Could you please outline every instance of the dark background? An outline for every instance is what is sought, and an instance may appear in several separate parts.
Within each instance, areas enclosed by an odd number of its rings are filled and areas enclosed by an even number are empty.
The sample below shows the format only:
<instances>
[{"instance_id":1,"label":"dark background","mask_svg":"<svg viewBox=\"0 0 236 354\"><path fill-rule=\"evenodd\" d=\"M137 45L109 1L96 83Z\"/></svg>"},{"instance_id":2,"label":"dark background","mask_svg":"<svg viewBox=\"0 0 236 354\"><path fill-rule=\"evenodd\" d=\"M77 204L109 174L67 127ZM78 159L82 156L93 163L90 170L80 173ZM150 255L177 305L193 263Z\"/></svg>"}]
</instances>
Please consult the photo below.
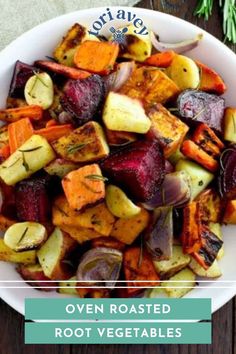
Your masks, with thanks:
<instances>
[{"instance_id":1,"label":"dark background","mask_svg":"<svg viewBox=\"0 0 236 354\"><path fill-rule=\"evenodd\" d=\"M0 354L69 354L104 354L102 353L111 354L140 354L215 354L236 354L236 331L235 327L236 315L235 307L236 303L236 298L228 303L213 315L213 320L212 324L213 330L213 338L212 345L24 345L24 318L0 300ZM143 0L136 6L151 9L171 14L198 25L212 34L222 40L223 36L221 28L222 19L217 6L218 2L216 0L212 17L206 22L193 16L193 9L196 7L197 0ZM231 48L236 52L236 46L232 44Z\"/></svg>"}]
</instances>

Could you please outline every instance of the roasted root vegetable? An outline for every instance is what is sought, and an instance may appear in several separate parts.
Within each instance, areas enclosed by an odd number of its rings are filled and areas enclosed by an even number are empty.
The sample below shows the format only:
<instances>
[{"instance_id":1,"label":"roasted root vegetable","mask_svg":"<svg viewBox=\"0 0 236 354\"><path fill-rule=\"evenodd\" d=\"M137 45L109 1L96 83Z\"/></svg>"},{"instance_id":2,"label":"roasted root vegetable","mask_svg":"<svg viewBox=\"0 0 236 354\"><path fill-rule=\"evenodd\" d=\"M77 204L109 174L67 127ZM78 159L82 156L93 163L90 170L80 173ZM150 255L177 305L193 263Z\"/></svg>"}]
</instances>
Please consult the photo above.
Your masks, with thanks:
<instances>
[{"instance_id":1,"label":"roasted root vegetable","mask_svg":"<svg viewBox=\"0 0 236 354\"><path fill-rule=\"evenodd\" d=\"M103 247L115 249L122 251L126 247L125 243L122 242L112 237L103 237L96 238L91 241L91 246L94 248L99 247Z\"/></svg>"},{"instance_id":2,"label":"roasted root vegetable","mask_svg":"<svg viewBox=\"0 0 236 354\"><path fill-rule=\"evenodd\" d=\"M7 159L4 163L0 165L0 176L4 182L8 185L13 185L22 180L30 176L37 171L44 167L55 158L55 154L53 150L49 144L46 139L38 135L34 135L29 139Z\"/></svg>"},{"instance_id":3,"label":"roasted root vegetable","mask_svg":"<svg viewBox=\"0 0 236 354\"><path fill-rule=\"evenodd\" d=\"M232 200L236 198L236 145L232 144L222 152L220 159L220 171L218 179L218 184L220 196L223 198L226 198Z\"/></svg>"},{"instance_id":4,"label":"roasted root vegetable","mask_svg":"<svg viewBox=\"0 0 236 354\"><path fill-rule=\"evenodd\" d=\"M227 202L226 207L224 212L223 221L224 223L229 224L236 224L236 200L231 200Z\"/></svg>"},{"instance_id":5,"label":"roasted root vegetable","mask_svg":"<svg viewBox=\"0 0 236 354\"><path fill-rule=\"evenodd\" d=\"M211 232L213 232L222 242L223 240L222 229L221 224L217 223L210 222L208 225L209 228ZM219 260L223 257L225 252L224 249L224 245L223 243L219 251L218 252L216 259Z\"/></svg>"},{"instance_id":6,"label":"roasted root vegetable","mask_svg":"<svg viewBox=\"0 0 236 354\"><path fill-rule=\"evenodd\" d=\"M189 264L191 259L189 255L188 254L184 254L182 250L182 246L177 245L173 245L172 254L171 258L169 260L155 261L154 262L154 266L158 274L163 278L167 278L171 277Z\"/></svg>"},{"instance_id":7,"label":"roasted root vegetable","mask_svg":"<svg viewBox=\"0 0 236 354\"><path fill-rule=\"evenodd\" d=\"M142 288L154 286L158 286L160 283L158 274L157 274L152 261L147 253L139 247L132 247L128 248L124 251L123 260L123 269L127 286L127 293L130 295L134 294L140 291L140 288Z\"/></svg>"},{"instance_id":8,"label":"roasted root vegetable","mask_svg":"<svg viewBox=\"0 0 236 354\"><path fill-rule=\"evenodd\" d=\"M19 121L12 123L8 125L8 131L9 141L10 151L11 155L13 153L34 134L34 130L30 120L28 119L30 118L23 118L25 119L20 119Z\"/></svg>"},{"instance_id":9,"label":"roasted root vegetable","mask_svg":"<svg viewBox=\"0 0 236 354\"><path fill-rule=\"evenodd\" d=\"M168 76L174 81L181 90L190 89L194 89L198 87L200 82L200 76L198 67L194 61L190 58L182 55L175 55L172 61L170 66L168 67L167 72Z\"/></svg>"},{"instance_id":10,"label":"roasted root vegetable","mask_svg":"<svg viewBox=\"0 0 236 354\"><path fill-rule=\"evenodd\" d=\"M106 139L109 146L120 146L125 145L129 143L133 142L137 140L137 135L134 133L127 132L121 131L113 131L106 128L105 131Z\"/></svg>"},{"instance_id":11,"label":"roasted root vegetable","mask_svg":"<svg viewBox=\"0 0 236 354\"><path fill-rule=\"evenodd\" d=\"M226 90L226 86L224 82L220 76L213 69L198 61L196 61L196 63L200 70L200 83L199 88L200 90L208 92L215 93L219 95L223 94Z\"/></svg>"},{"instance_id":12,"label":"roasted root vegetable","mask_svg":"<svg viewBox=\"0 0 236 354\"><path fill-rule=\"evenodd\" d=\"M123 28L119 28L118 31L119 31L123 34L124 38L124 39L121 46L120 45L119 57L122 57L142 62L147 58L150 56L152 47L150 36L150 33L146 30L148 29L144 28L138 33L137 29L134 25L130 25ZM109 30L112 32L116 32L114 28L113 27ZM145 33L140 33L143 32Z\"/></svg>"},{"instance_id":13,"label":"roasted root vegetable","mask_svg":"<svg viewBox=\"0 0 236 354\"><path fill-rule=\"evenodd\" d=\"M151 123L149 119L146 115L142 105L140 101L136 99L131 98L125 95L113 92L110 92L107 97L103 111L103 120L106 127L111 130L120 131L124 131L143 134L147 133L151 126Z\"/></svg>"},{"instance_id":14,"label":"roasted root vegetable","mask_svg":"<svg viewBox=\"0 0 236 354\"><path fill-rule=\"evenodd\" d=\"M47 165L44 169L49 175L54 175L59 177L62 178L70 172L74 170L78 169L79 165L70 161L64 159L58 158L57 158Z\"/></svg>"},{"instance_id":15,"label":"roasted root vegetable","mask_svg":"<svg viewBox=\"0 0 236 354\"><path fill-rule=\"evenodd\" d=\"M106 189L106 194L105 198L106 200L106 204L111 213L115 216L119 218L129 218L134 216L140 213L141 209L141 208L135 205L126 195L119 187L112 185L108 185Z\"/></svg>"},{"instance_id":16,"label":"roasted root vegetable","mask_svg":"<svg viewBox=\"0 0 236 354\"><path fill-rule=\"evenodd\" d=\"M83 42L75 51L74 60L75 65L80 69L88 71L97 74L101 74L101 75L109 73L113 68L119 52L119 45L114 42L106 42L92 41L88 40ZM90 54L93 53L93 55Z\"/></svg>"},{"instance_id":17,"label":"roasted root vegetable","mask_svg":"<svg viewBox=\"0 0 236 354\"><path fill-rule=\"evenodd\" d=\"M156 68L144 66L134 70L131 76L125 84L120 88L120 93L124 94L132 98L136 98L142 100L145 104L160 103L164 104L167 101L176 97L179 93L179 89L177 85L164 73Z\"/></svg>"},{"instance_id":18,"label":"roasted root vegetable","mask_svg":"<svg viewBox=\"0 0 236 354\"><path fill-rule=\"evenodd\" d=\"M104 178L102 175L100 167L96 164L93 164L82 167L77 170L71 172L63 178L62 183L63 188L70 207L78 211L86 207L97 203L103 200L105 196L105 187Z\"/></svg>"},{"instance_id":19,"label":"roasted root vegetable","mask_svg":"<svg viewBox=\"0 0 236 354\"><path fill-rule=\"evenodd\" d=\"M207 223L212 222L219 222L221 221L222 209L222 201L221 201L219 196L215 190L211 188L209 188L200 193L196 199L196 200L199 204L200 210L200 216L201 220Z\"/></svg>"},{"instance_id":20,"label":"roasted root vegetable","mask_svg":"<svg viewBox=\"0 0 236 354\"><path fill-rule=\"evenodd\" d=\"M177 163L175 167L177 172L178 171L184 171L189 174L189 175L191 179L191 191L192 189L191 198L192 200L201 192L204 190L213 179L214 175L202 167L195 163L189 160L185 159L180 159Z\"/></svg>"},{"instance_id":21,"label":"roasted root vegetable","mask_svg":"<svg viewBox=\"0 0 236 354\"><path fill-rule=\"evenodd\" d=\"M206 93L202 91L196 90L184 90L179 96L177 102L178 111L180 116L190 125L196 125L197 122L201 122L207 124L211 128L215 130L219 133L222 133L223 127L223 118L224 114L225 104L224 98L218 96L213 94Z\"/></svg>"},{"instance_id":22,"label":"roasted root vegetable","mask_svg":"<svg viewBox=\"0 0 236 354\"><path fill-rule=\"evenodd\" d=\"M44 128L40 129L34 131L34 134L37 134L44 137L50 143L63 137L69 135L72 131L73 130L71 125L70 124L66 124L64 125L57 125Z\"/></svg>"},{"instance_id":23,"label":"roasted root vegetable","mask_svg":"<svg viewBox=\"0 0 236 354\"><path fill-rule=\"evenodd\" d=\"M38 223L32 222L24 222L20 223L16 223L8 228L4 235L4 241L6 245L15 251L23 251L36 248L38 247L46 240L47 234L46 230L44 226Z\"/></svg>"},{"instance_id":24,"label":"roasted root vegetable","mask_svg":"<svg viewBox=\"0 0 236 354\"><path fill-rule=\"evenodd\" d=\"M200 265L194 258L192 258L190 264L189 262L189 267L197 276L209 278L216 278L221 276L222 274L218 263L217 260L214 261L211 266L207 269L205 269L202 267Z\"/></svg>"},{"instance_id":25,"label":"roasted root vegetable","mask_svg":"<svg viewBox=\"0 0 236 354\"><path fill-rule=\"evenodd\" d=\"M28 105L37 105L41 107L45 110L49 108L52 105L54 96L54 91L53 82L51 78L47 73L43 72L44 73L37 73L31 77L30 77L25 86L24 95L25 93L25 99Z\"/></svg>"},{"instance_id":26,"label":"roasted root vegetable","mask_svg":"<svg viewBox=\"0 0 236 354\"><path fill-rule=\"evenodd\" d=\"M10 147L9 145L5 145L1 147L0 150L0 162L2 162L6 160L10 155Z\"/></svg>"},{"instance_id":27,"label":"roasted root vegetable","mask_svg":"<svg viewBox=\"0 0 236 354\"><path fill-rule=\"evenodd\" d=\"M145 64L158 67L166 68L170 66L176 54L174 51L170 50L170 51L163 52L161 53L157 53L152 55L145 60Z\"/></svg>"},{"instance_id":28,"label":"roasted root vegetable","mask_svg":"<svg viewBox=\"0 0 236 354\"><path fill-rule=\"evenodd\" d=\"M0 261L3 261L16 263L31 264L35 264L36 262L36 251L34 250L24 251L20 252L16 252L7 246L2 238L0 238Z\"/></svg>"},{"instance_id":29,"label":"roasted root vegetable","mask_svg":"<svg viewBox=\"0 0 236 354\"><path fill-rule=\"evenodd\" d=\"M188 158L198 163L209 171L214 172L218 169L218 162L200 147L191 140L185 140L182 145L181 150L182 153Z\"/></svg>"},{"instance_id":30,"label":"roasted root vegetable","mask_svg":"<svg viewBox=\"0 0 236 354\"><path fill-rule=\"evenodd\" d=\"M137 215L133 217L126 219L119 219L115 222L112 230L110 236L111 236L124 243L128 245L133 243L136 238L145 230L148 225L150 220L150 216L148 212L144 209L142 208L140 213Z\"/></svg>"},{"instance_id":31,"label":"roasted root vegetable","mask_svg":"<svg viewBox=\"0 0 236 354\"><path fill-rule=\"evenodd\" d=\"M36 68L32 66L17 60L15 66L10 87L8 96L11 98L21 99L24 98L24 88L26 83L30 77L34 75L34 73L37 69Z\"/></svg>"},{"instance_id":32,"label":"roasted root vegetable","mask_svg":"<svg viewBox=\"0 0 236 354\"><path fill-rule=\"evenodd\" d=\"M50 279L46 276L45 275L41 266L37 263L35 264L31 264L27 265L23 264L18 265L17 270L16 268L17 271L26 282L30 285L37 288L38 290L49 291L54 291L57 284L56 282L48 282Z\"/></svg>"},{"instance_id":33,"label":"roasted root vegetable","mask_svg":"<svg viewBox=\"0 0 236 354\"><path fill-rule=\"evenodd\" d=\"M35 121L42 119L43 113L42 107L41 107L37 105L28 105L30 106L25 106L17 108L11 108L3 110L0 110L0 120L10 123L15 122L19 120L24 118L28 118L32 120L37 120Z\"/></svg>"},{"instance_id":34,"label":"roasted root vegetable","mask_svg":"<svg viewBox=\"0 0 236 354\"><path fill-rule=\"evenodd\" d=\"M151 255L153 259L158 261L171 259L172 255L173 233L173 216L171 207L161 207L154 210L152 221L147 229L145 233L145 244L148 251Z\"/></svg>"},{"instance_id":35,"label":"roasted root vegetable","mask_svg":"<svg viewBox=\"0 0 236 354\"><path fill-rule=\"evenodd\" d=\"M50 71L57 74L62 75L68 78L76 80L78 79L82 79L86 78L91 75L90 73L85 71L74 68L69 67L65 65L59 64L55 62L40 60L38 61L36 61L35 64L36 66L47 71Z\"/></svg>"},{"instance_id":36,"label":"roasted root vegetable","mask_svg":"<svg viewBox=\"0 0 236 354\"><path fill-rule=\"evenodd\" d=\"M0 149L5 147L8 146L9 146L9 139L8 130L8 126L5 125L0 128Z\"/></svg>"},{"instance_id":37,"label":"roasted root vegetable","mask_svg":"<svg viewBox=\"0 0 236 354\"><path fill-rule=\"evenodd\" d=\"M224 118L224 139L230 142L236 143L236 108L228 107L225 109Z\"/></svg>"},{"instance_id":38,"label":"roasted root vegetable","mask_svg":"<svg viewBox=\"0 0 236 354\"><path fill-rule=\"evenodd\" d=\"M98 283L98 285L110 287L114 287L116 281L119 277L122 261L123 256L121 252L115 249L107 248L101 248L97 248L91 249L85 253L80 261L77 271L76 276L81 285L85 282L85 286L87 281L91 285L96 284L96 281L104 281L104 283Z\"/></svg>"},{"instance_id":39,"label":"roasted root vegetable","mask_svg":"<svg viewBox=\"0 0 236 354\"><path fill-rule=\"evenodd\" d=\"M127 145L122 149L112 154L101 163L102 171L118 185L122 187L126 191L133 196L136 200L144 202L152 198L159 188L164 178L165 172L164 159L162 151L157 140L148 141L142 141L140 140Z\"/></svg>"},{"instance_id":40,"label":"roasted root vegetable","mask_svg":"<svg viewBox=\"0 0 236 354\"><path fill-rule=\"evenodd\" d=\"M57 154L61 157L70 161L77 162L88 162L104 158L109 154L109 147L106 141L105 135L103 130L99 123L91 121L85 124L81 127L76 129L71 133L64 136L53 142L53 147Z\"/></svg>"},{"instance_id":41,"label":"roasted root vegetable","mask_svg":"<svg viewBox=\"0 0 236 354\"><path fill-rule=\"evenodd\" d=\"M16 223L16 220L13 220L9 218L6 216L0 214L0 231L6 231L8 228Z\"/></svg>"},{"instance_id":42,"label":"roasted root vegetable","mask_svg":"<svg viewBox=\"0 0 236 354\"><path fill-rule=\"evenodd\" d=\"M195 281L196 277L194 273L189 269L185 268L170 278L168 282L163 282L162 281L161 286L165 291L167 293L168 297L175 298L180 298L187 294L195 285Z\"/></svg>"},{"instance_id":43,"label":"roasted root vegetable","mask_svg":"<svg viewBox=\"0 0 236 354\"><path fill-rule=\"evenodd\" d=\"M199 204L196 202L191 202L191 203L186 206L185 206L183 214L183 225L181 237L182 246L183 246L184 253L191 254L194 252L198 252L200 249L202 245L202 241L200 231L200 215Z\"/></svg>"},{"instance_id":44,"label":"roasted root vegetable","mask_svg":"<svg viewBox=\"0 0 236 354\"><path fill-rule=\"evenodd\" d=\"M66 233L73 239L80 244L85 243L83 242L89 241L96 238L100 237L101 235L97 232L91 229L83 228L78 226L74 227L74 226L61 225L60 228L60 229Z\"/></svg>"},{"instance_id":45,"label":"roasted root vegetable","mask_svg":"<svg viewBox=\"0 0 236 354\"><path fill-rule=\"evenodd\" d=\"M147 110L147 114L151 122L151 128L148 133L148 136L152 137L156 137L160 142L163 148L164 154L167 158L175 152L182 143L183 140L189 129L189 127L178 118L173 115L162 105L157 103L150 106Z\"/></svg>"},{"instance_id":46,"label":"roasted root vegetable","mask_svg":"<svg viewBox=\"0 0 236 354\"><path fill-rule=\"evenodd\" d=\"M78 295L77 289L75 288L76 286L76 276L74 276L70 278L69 277L68 281L59 282L58 285L58 291L60 294L73 295Z\"/></svg>"},{"instance_id":47,"label":"roasted root vegetable","mask_svg":"<svg viewBox=\"0 0 236 354\"><path fill-rule=\"evenodd\" d=\"M208 127L209 126L201 122L195 130L192 137L192 140L198 145L208 154L214 158L218 158L220 156L222 149L223 151L224 146L223 142L219 139L212 129Z\"/></svg>"},{"instance_id":48,"label":"roasted root vegetable","mask_svg":"<svg viewBox=\"0 0 236 354\"><path fill-rule=\"evenodd\" d=\"M59 228L55 228L54 232L50 235L46 242L41 247L37 252L37 256L40 264L43 270L45 275L49 278L53 280L61 280L68 279L74 274L71 274L72 270L67 261L66 263L65 261L71 252L75 249L76 245L76 241L72 239L69 235L63 232Z\"/></svg>"},{"instance_id":49,"label":"roasted root vegetable","mask_svg":"<svg viewBox=\"0 0 236 354\"><path fill-rule=\"evenodd\" d=\"M59 43L54 51L54 58L60 63L70 67L75 65L74 64L74 55L76 50L81 43L86 40L90 39L95 40L93 41L98 40L96 36L89 34L89 32L86 28L81 25L77 23L75 23L68 31L65 35L60 43Z\"/></svg>"}]
</instances>

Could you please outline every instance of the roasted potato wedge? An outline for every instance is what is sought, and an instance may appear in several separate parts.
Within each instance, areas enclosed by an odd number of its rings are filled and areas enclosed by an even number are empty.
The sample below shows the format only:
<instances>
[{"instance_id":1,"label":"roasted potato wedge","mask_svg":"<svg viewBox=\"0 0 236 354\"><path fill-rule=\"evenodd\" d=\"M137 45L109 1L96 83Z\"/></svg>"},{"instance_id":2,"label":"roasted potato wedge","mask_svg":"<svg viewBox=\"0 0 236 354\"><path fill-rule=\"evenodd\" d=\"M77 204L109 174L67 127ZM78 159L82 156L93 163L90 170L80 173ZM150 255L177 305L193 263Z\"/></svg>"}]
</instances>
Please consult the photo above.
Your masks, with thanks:
<instances>
[{"instance_id":1,"label":"roasted potato wedge","mask_svg":"<svg viewBox=\"0 0 236 354\"><path fill-rule=\"evenodd\" d=\"M24 95L25 95L25 99L28 105L37 105L41 107L45 110L49 108L52 104L54 99L54 91L53 82L51 78L47 73L43 72L42 73L38 73L30 77L25 86Z\"/></svg>"},{"instance_id":2,"label":"roasted potato wedge","mask_svg":"<svg viewBox=\"0 0 236 354\"><path fill-rule=\"evenodd\" d=\"M74 276L67 280L63 282L59 282L58 287L58 292L61 294L74 295L78 296L78 293L75 287L76 285L76 277Z\"/></svg>"},{"instance_id":3,"label":"roasted potato wedge","mask_svg":"<svg viewBox=\"0 0 236 354\"><path fill-rule=\"evenodd\" d=\"M189 268L198 276L210 278L216 278L221 276L222 274L218 263L216 259L213 263L207 270L200 266L198 262L193 258L192 258L190 263L189 264Z\"/></svg>"},{"instance_id":4,"label":"roasted potato wedge","mask_svg":"<svg viewBox=\"0 0 236 354\"><path fill-rule=\"evenodd\" d=\"M36 263L36 251L34 250L20 252L16 252L7 246L2 238L0 238L0 261L12 262L15 263L32 264Z\"/></svg>"},{"instance_id":5,"label":"roasted potato wedge","mask_svg":"<svg viewBox=\"0 0 236 354\"><path fill-rule=\"evenodd\" d=\"M165 282L165 281L161 283L161 286L165 291L169 297L174 298L180 298L187 294L195 285L195 281L196 277L194 273L189 269L185 268L170 278L171 283L169 282ZM184 281L188 281L189 282L184 282ZM179 282L174 282L177 281Z\"/></svg>"}]
</instances>

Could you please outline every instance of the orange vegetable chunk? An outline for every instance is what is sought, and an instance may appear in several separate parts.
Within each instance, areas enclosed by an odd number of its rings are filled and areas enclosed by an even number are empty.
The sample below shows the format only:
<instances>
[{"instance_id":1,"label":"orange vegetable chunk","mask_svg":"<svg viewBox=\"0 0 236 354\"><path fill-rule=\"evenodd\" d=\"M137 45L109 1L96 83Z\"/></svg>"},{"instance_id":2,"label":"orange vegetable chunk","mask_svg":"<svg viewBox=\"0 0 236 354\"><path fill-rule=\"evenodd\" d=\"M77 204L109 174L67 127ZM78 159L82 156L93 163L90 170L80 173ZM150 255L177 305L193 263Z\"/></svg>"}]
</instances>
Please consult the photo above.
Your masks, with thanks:
<instances>
[{"instance_id":1,"label":"orange vegetable chunk","mask_svg":"<svg viewBox=\"0 0 236 354\"><path fill-rule=\"evenodd\" d=\"M14 152L26 141L34 134L34 130L29 118L23 118L25 119L20 119L19 121L9 124L8 128L9 140L10 151L11 155Z\"/></svg>"},{"instance_id":2,"label":"orange vegetable chunk","mask_svg":"<svg viewBox=\"0 0 236 354\"><path fill-rule=\"evenodd\" d=\"M167 68L172 62L176 54L174 51L165 51L167 52L157 53L152 55L148 58L146 59L145 64L153 66Z\"/></svg>"}]
</instances>

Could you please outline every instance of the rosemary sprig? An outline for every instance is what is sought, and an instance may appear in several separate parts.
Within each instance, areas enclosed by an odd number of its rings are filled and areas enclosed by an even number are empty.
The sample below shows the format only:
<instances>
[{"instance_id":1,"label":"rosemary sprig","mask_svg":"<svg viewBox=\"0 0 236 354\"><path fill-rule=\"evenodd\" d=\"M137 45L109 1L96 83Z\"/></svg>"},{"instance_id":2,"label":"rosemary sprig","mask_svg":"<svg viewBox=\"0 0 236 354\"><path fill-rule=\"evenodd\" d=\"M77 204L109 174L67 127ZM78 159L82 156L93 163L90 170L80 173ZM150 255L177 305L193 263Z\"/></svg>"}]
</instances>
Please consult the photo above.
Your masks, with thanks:
<instances>
[{"instance_id":1,"label":"rosemary sprig","mask_svg":"<svg viewBox=\"0 0 236 354\"><path fill-rule=\"evenodd\" d=\"M25 236L28 230L28 227L26 227L18 242L17 241L17 245L19 245L21 243Z\"/></svg>"},{"instance_id":2,"label":"rosemary sprig","mask_svg":"<svg viewBox=\"0 0 236 354\"><path fill-rule=\"evenodd\" d=\"M206 19L204 20L208 20L210 15L212 14L213 2L213 0L199 0L196 8L193 14L199 17L203 16Z\"/></svg>"},{"instance_id":3,"label":"rosemary sprig","mask_svg":"<svg viewBox=\"0 0 236 354\"><path fill-rule=\"evenodd\" d=\"M27 149L21 150L23 149L19 149L20 152L24 153L36 151L42 148L42 146L38 146L38 147Z\"/></svg>"},{"instance_id":4,"label":"rosemary sprig","mask_svg":"<svg viewBox=\"0 0 236 354\"><path fill-rule=\"evenodd\" d=\"M24 151L20 151L22 152L22 158L23 162L22 163L24 167L27 172L30 170L29 166L25 158L25 156Z\"/></svg>"},{"instance_id":5,"label":"rosemary sprig","mask_svg":"<svg viewBox=\"0 0 236 354\"><path fill-rule=\"evenodd\" d=\"M73 144L67 146L67 151L69 154L82 150L85 146L89 144L88 141L87 143L75 144L71 145Z\"/></svg>"},{"instance_id":6,"label":"rosemary sprig","mask_svg":"<svg viewBox=\"0 0 236 354\"><path fill-rule=\"evenodd\" d=\"M13 162L13 163L8 166L2 165L2 168L9 168L15 165L15 164L21 160L20 156L18 159Z\"/></svg>"},{"instance_id":7,"label":"rosemary sprig","mask_svg":"<svg viewBox=\"0 0 236 354\"><path fill-rule=\"evenodd\" d=\"M101 176L103 175L92 174L90 175L86 175L85 178L90 180L99 181L108 181L108 178Z\"/></svg>"},{"instance_id":8,"label":"rosemary sprig","mask_svg":"<svg viewBox=\"0 0 236 354\"><path fill-rule=\"evenodd\" d=\"M49 88L48 87L48 86L40 76L40 74L38 72L34 71L33 72L36 77L35 83L38 79L45 87Z\"/></svg>"}]
</instances>

